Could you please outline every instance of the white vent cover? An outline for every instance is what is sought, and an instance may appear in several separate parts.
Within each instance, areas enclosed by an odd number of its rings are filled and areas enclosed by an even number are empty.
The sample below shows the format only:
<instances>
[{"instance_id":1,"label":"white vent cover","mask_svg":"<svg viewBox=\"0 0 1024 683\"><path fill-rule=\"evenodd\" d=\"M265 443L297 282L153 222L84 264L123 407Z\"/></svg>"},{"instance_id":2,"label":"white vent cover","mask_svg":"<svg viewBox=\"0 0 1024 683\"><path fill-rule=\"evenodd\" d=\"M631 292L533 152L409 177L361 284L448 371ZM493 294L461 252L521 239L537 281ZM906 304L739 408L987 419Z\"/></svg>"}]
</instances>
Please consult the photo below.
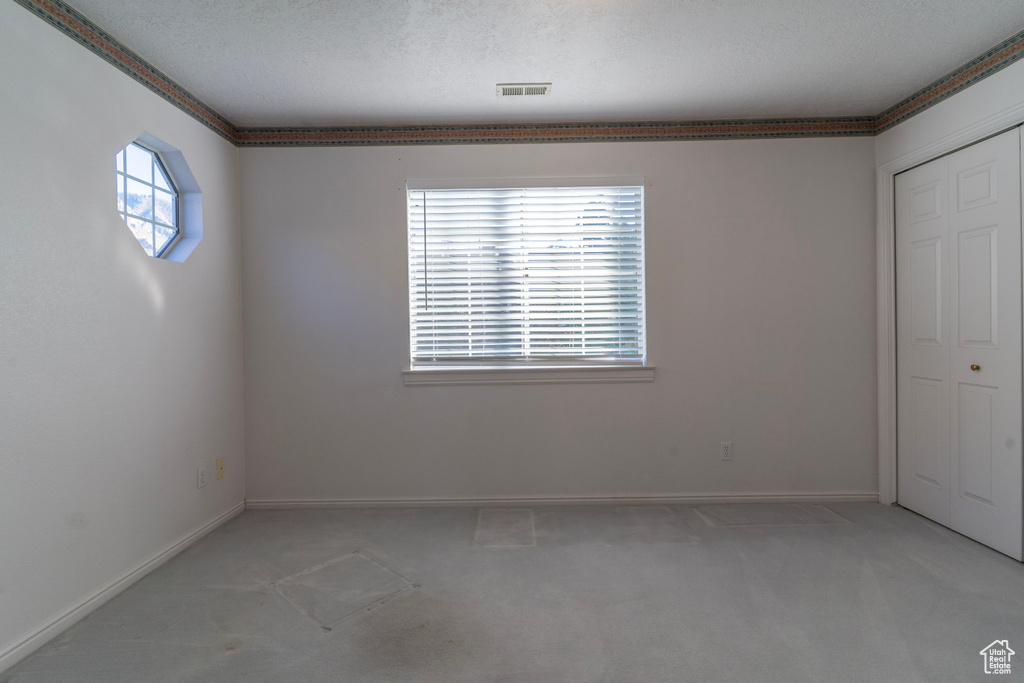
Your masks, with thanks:
<instances>
[{"instance_id":1,"label":"white vent cover","mask_svg":"<svg viewBox=\"0 0 1024 683\"><path fill-rule=\"evenodd\" d=\"M552 83L505 83L496 85L496 93L498 97L533 96L546 96L551 94L552 87Z\"/></svg>"}]
</instances>

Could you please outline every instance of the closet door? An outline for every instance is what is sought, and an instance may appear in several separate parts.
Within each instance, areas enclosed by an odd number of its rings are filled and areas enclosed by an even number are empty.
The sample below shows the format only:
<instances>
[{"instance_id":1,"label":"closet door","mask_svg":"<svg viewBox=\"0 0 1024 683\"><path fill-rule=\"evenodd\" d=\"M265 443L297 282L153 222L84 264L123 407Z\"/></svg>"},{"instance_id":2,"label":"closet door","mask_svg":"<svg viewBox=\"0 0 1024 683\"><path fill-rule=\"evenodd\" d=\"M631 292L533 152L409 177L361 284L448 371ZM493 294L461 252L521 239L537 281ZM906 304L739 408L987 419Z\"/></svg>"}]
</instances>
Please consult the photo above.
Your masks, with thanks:
<instances>
[{"instance_id":1,"label":"closet door","mask_svg":"<svg viewBox=\"0 0 1024 683\"><path fill-rule=\"evenodd\" d=\"M898 493L901 504L1018 559L1022 557L1022 485L1021 448L1022 403L1020 137L1016 129L904 173L896 178L898 353Z\"/></svg>"},{"instance_id":2,"label":"closet door","mask_svg":"<svg viewBox=\"0 0 1024 683\"><path fill-rule=\"evenodd\" d=\"M900 504L945 525L949 525L950 440L949 405L950 341L947 322L949 227L947 192L948 158L942 158L896 176L897 302L897 496Z\"/></svg>"}]
</instances>

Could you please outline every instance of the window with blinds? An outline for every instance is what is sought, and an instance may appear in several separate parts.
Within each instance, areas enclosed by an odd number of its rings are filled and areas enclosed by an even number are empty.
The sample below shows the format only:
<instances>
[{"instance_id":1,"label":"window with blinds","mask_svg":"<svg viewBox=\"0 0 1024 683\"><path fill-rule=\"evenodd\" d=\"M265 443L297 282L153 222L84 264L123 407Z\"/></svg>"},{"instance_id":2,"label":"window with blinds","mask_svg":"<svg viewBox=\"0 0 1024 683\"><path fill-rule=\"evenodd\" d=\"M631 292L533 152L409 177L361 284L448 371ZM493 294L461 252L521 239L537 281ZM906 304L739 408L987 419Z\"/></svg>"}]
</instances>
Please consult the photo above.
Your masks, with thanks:
<instances>
[{"instance_id":1,"label":"window with blinds","mask_svg":"<svg viewBox=\"0 0 1024 683\"><path fill-rule=\"evenodd\" d=\"M460 188L416 188L411 182L407 192L408 208L412 367L463 366L614 364L645 364L644 252L644 196L642 184L632 185Z\"/></svg>"}]
</instances>

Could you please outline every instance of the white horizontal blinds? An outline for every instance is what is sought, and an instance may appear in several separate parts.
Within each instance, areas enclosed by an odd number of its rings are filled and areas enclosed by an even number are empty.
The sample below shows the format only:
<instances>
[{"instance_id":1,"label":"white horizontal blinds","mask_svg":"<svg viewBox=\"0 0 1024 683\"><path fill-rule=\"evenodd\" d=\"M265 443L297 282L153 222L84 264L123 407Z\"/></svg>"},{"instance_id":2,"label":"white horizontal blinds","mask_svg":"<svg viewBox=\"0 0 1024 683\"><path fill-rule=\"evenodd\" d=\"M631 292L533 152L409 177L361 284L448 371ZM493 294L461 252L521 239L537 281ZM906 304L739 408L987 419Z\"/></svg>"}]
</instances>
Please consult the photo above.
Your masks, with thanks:
<instances>
[{"instance_id":1,"label":"white horizontal blinds","mask_svg":"<svg viewBox=\"0 0 1024 683\"><path fill-rule=\"evenodd\" d=\"M409 190L411 305L411 348L413 364L473 362L644 362L643 187L600 187L564 187Z\"/></svg>"}]
</instances>

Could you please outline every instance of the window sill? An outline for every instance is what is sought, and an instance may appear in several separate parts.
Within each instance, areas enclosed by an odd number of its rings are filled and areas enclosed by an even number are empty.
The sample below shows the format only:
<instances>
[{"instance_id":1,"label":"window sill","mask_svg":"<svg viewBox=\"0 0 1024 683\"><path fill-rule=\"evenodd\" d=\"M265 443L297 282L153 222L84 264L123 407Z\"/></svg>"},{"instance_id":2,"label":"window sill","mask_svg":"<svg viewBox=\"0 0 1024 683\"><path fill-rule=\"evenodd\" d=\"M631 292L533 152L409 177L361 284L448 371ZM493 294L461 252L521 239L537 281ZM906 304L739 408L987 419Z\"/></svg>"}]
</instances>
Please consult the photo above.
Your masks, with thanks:
<instances>
[{"instance_id":1,"label":"window sill","mask_svg":"<svg viewBox=\"0 0 1024 683\"><path fill-rule=\"evenodd\" d=\"M404 386L494 385L511 384L566 384L589 383L634 383L654 381L655 366L564 366L560 367L534 367L530 368L516 367L450 368L411 369L403 371Z\"/></svg>"}]
</instances>

